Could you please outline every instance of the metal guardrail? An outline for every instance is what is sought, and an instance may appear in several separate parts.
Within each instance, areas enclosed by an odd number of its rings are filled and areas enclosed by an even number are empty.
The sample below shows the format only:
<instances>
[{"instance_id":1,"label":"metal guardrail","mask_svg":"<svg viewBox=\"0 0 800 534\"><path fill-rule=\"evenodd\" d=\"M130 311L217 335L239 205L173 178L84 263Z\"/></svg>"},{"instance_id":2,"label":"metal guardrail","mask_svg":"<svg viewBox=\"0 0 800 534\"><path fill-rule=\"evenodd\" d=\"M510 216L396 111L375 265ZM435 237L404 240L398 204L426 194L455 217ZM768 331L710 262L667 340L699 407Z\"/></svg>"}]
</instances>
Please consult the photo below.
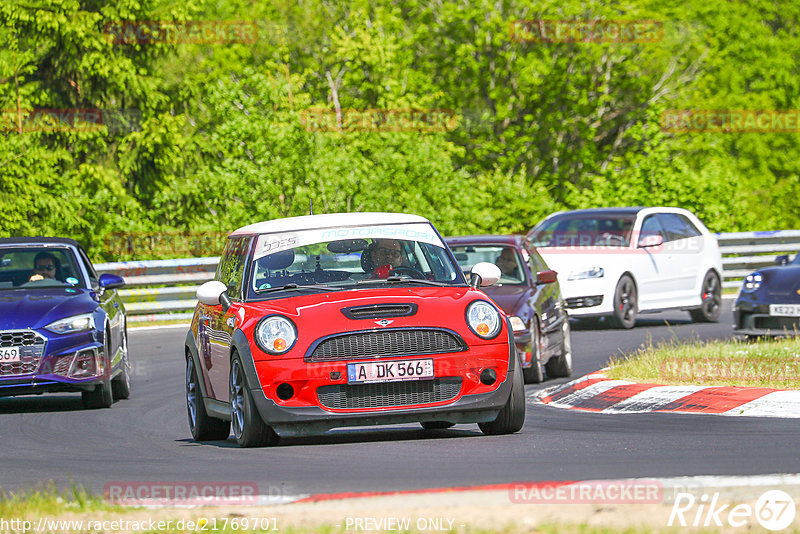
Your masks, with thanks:
<instances>
[{"instance_id":1,"label":"metal guardrail","mask_svg":"<svg viewBox=\"0 0 800 534\"><path fill-rule=\"evenodd\" d=\"M777 255L788 254L792 256L800 250L800 230L781 230L777 231L744 232L736 233L722 233L716 234L720 250L723 256L723 288L738 288L743 278L748 274L760 268L773 265Z\"/></svg>"},{"instance_id":2,"label":"metal guardrail","mask_svg":"<svg viewBox=\"0 0 800 534\"><path fill-rule=\"evenodd\" d=\"M122 276L126 282L126 287L120 290L129 316L129 322L149 322L168 319L189 320L196 303L195 293L200 284L213 278L220 257L205 257L184 259L120 262L100 264L95 266L99 273L112 273ZM741 283L741 279L756 269L774 264L776 255L797 253L800 249L800 230L782 230L778 231L727 233L716 234L723 257L723 288L737 288Z\"/></svg>"}]
</instances>

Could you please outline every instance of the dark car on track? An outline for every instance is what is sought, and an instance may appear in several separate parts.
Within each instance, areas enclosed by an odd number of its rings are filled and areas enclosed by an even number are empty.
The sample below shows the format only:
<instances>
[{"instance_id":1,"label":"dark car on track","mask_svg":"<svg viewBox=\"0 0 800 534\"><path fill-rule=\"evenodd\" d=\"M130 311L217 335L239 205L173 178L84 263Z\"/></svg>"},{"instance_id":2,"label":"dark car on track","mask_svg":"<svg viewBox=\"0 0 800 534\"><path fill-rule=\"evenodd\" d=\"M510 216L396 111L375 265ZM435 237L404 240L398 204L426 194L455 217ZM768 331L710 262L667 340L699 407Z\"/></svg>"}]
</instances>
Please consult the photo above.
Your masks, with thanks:
<instances>
[{"instance_id":1,"label":"dark car on track","mask_svg":"<svg viewBox=\"0 0 800 534\"><path fill-rule=\"evenodd\" d=\"M494 264L475 265L468 283L440 235L428 220L414 215L385 213L342 213L276 219L240 228L230 234L214 279L197 289L199 301L185 342L187 411L191 433L198 441L226 439L231 432L240 446L273 445L279 436L306 435L339 427L417 422L427 429L443 429L460 423L476 423L485 434L510 434L523 428L525 413L524 384L515 353L512 330L504 313L477 288L497 282L501 274Z\"/></svg>"},{"instance_id":2,"label":"dark car on track","mask_svg":"<svg viewBox=\"0 0 800 534\"><path fill-rule=\"evenodd\" d=\"M0 238L0 397L55 392L81 392L84 406L92 408L110 407L114 399L124 399L130 396L130 384L125 311L116 289L124 285L124 279L108 273L98 276L84 249L75 240L49 237Z\"/></svg>"},{"instance_id":3,"label":"dark car on track","mask_svg":"<svg viewBox=\"0 0 800 534\"><path fill-rule=\"evenodd\" d=\"M518 235L479 235L473 236L447 237L446 241L463 271L468 272L477 262L489 262L497 264L501 270L502 276L497 284L483 288L484 292L509 315L514 332L515 343L526 381L530 383L543 382L545 370L548 377L569 377L572 372L572 356L569 323L565 303L561 294L556 272L550 269L535 248Z\"/></svg>"},{"instance_id":4,"label":"dark car on track","mask_svg":"<svg viewBox=\"0 0 800 534\"><path fill-rule=\"evenodd\" d=\"M734 333L751 337L796 335L800 329L800 253L790 263L786 255L778 256L775 261L776 265L760 269L746 276L733 308L734 316Z\"/></svg>"}]
</instances>

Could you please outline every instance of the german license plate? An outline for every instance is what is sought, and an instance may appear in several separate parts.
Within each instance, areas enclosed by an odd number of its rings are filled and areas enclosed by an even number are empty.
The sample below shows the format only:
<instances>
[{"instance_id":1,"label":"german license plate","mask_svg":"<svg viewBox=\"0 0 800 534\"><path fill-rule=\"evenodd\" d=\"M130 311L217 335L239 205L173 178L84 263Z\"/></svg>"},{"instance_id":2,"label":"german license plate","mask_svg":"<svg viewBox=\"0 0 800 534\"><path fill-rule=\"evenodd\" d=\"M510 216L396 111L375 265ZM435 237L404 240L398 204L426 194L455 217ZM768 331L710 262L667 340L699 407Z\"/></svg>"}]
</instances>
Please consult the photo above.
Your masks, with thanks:
<instances>
[{"instance_id":1,"label":"german license plate","mask_svg":"<svg viewBox=\"0 0 800 534\"><path fill-rule=\"evenodd\" d=\"M800 305L796 304L772 304L769 308L769 314L772 316L796 317L800 317Z\"/></svg>"},{"instance_id":2,"label":"german license plate","mask_svg":"<svg viewBox=\"0 0 800 534\"><path fill-rule=\"evenodd\" d=\"M0 363L13 362L17 362L21 361L20 356L20 347L2 347L0 350Z\"/></svg>"},{"instance_id":3,"label":"german license plate","mask_svg":"<svg viewBox=\"0 0 800 534\"><path fill-rule=\"evenodd\" d=\"M433 359L422 359L420 360L400 360L376 362L351 363L347 365L348 373L348 383L368 383L430 379L434 378Z\"/></svg>"}]
</instances>

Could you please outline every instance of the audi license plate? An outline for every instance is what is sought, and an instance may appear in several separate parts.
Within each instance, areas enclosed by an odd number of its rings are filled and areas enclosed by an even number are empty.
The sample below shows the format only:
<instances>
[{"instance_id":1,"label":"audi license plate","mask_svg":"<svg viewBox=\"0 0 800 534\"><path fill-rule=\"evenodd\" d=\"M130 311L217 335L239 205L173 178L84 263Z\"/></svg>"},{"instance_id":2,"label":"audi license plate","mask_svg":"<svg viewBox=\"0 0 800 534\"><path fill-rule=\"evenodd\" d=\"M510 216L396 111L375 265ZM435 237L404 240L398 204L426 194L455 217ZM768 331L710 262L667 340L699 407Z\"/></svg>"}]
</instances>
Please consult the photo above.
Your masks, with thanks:
<instances>
[{"instance_id":1,"label":"audi license plate","mask_svg":"<svg viewBox=\"0 0 800 534\"><path fill-rule=\"evenodd\" d=\"M776 304L772 304L769 308L769 315L772 316L797 317L800 317L800 305L796 304L782 304L784 305Z\"/></svg>"},{"instance_id":2,"label":"audi license plate","mask_svg":"<svg viewBox=\"0 0 800 534\"><path fill-rule=\"evenodd\" d=\"M434 378L433 359L424 359L420 360L408 360L377 362L351 363L347 365L349 384L415 380L430 379Z\"/></svg>"},{"instance_id":3,"label":"audi license plate","mask_svg":"<svg viewBox=\"0 0 800 534\"><path fill-rule=\"evenodd\" d=\"M17 362L21 361L20 354L20 347L2 347L0 350L0 363L13 362Z\"/></svg>"}]
</instances>

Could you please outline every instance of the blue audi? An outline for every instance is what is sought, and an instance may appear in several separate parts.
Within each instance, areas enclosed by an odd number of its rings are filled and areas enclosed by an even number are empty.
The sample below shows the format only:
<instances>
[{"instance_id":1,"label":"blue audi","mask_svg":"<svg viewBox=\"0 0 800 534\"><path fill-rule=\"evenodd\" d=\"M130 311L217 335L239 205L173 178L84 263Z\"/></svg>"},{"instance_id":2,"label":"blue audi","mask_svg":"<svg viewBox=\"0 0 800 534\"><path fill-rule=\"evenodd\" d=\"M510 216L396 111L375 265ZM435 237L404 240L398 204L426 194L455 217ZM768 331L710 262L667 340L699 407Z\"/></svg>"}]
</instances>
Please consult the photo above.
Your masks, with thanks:
<instances>
[{"instance_id":1,"label":"blue audi","mask_svg":"<svg viewBox=\"0 0 800 534\"><path fill-rule=\"evenodd\" d=\"M108 273L98 276L84 249L74 239L37 237L0 238L0 397L55 392L80 392L86 408L109 408L115 399L127 399L130 395L130 366L128 358L125 311L117 290L124 285L124 279Z\"/></svg>"}]
</instances>

